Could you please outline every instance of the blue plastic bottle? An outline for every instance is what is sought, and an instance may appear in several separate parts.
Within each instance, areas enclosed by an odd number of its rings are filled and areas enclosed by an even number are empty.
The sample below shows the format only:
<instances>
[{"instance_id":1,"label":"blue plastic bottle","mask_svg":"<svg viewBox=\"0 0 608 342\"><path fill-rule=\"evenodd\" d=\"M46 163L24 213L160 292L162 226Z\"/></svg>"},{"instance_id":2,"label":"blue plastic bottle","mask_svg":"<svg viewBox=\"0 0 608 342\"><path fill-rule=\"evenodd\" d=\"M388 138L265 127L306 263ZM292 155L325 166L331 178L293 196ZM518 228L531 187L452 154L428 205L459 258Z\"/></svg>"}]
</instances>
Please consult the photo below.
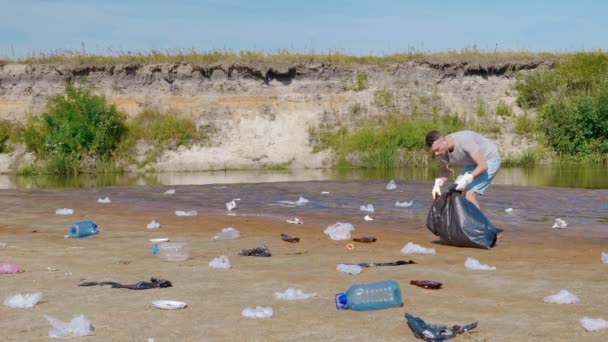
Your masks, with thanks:
<instances>
[{"instance_id":1,"label":"blue plastic bottle","mask_svg":"<svg viewBox=\"0 0 608 342\"><path fill-rule=\"evenodd\" d=\"M379 282L364 284L356 284L350 287L346 293L337 293L335 299L336 308L341 310L349 309L359 311L384 309L403 305L401 291L399 284L394 280L387 280Z\"/></svg>"},{"instance_id":2,"label":"blue plastic bottle","mask_svg":"<svg viewBox=\"0 0 608 342\"><path fill-rule=\"evenodd\" d=\"M87 221L82 221L76 222L71 225L69 229L69 234L71 238L81 238L86 237L92 235L98 234L98 227L95 222L86 220Z\"/></svg>"}]
</instances>

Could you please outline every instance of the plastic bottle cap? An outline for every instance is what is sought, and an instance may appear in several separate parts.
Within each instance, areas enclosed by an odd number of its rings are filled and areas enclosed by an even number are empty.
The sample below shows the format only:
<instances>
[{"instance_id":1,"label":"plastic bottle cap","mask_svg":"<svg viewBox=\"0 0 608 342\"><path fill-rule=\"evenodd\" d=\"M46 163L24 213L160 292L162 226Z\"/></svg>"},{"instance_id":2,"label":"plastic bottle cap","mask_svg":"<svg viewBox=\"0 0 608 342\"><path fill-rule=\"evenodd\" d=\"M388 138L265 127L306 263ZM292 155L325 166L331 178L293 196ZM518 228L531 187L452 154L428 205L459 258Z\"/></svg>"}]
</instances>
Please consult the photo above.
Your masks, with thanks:
<instances>
[{"instance_id":1,"label":"plastic bottle cap","mask_svg":"<svg viewBox=\"0 0 608 342\"><path fill-rule=\"evenodd\" d=\"M348 308L347 303L347 297L345 293L337 293L335 297L335 302L336 308L340 310L344 310Z\"/></svg>"}]
</instances>

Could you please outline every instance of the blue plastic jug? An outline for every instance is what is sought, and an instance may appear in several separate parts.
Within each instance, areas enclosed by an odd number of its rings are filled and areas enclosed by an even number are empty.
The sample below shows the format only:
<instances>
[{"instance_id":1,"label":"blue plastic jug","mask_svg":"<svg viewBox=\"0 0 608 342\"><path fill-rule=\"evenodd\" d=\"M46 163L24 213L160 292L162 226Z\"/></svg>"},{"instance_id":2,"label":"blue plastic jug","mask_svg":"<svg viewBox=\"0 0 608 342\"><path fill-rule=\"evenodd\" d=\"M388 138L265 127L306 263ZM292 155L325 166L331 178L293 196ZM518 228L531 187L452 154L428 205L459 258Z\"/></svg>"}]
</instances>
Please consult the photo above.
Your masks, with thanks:
<instances>
[{"instance_id":1,"label":"blue plastic jug","mask_svg":"<svg viewBox=\"0 0 608 342\"><path fill-rule=\"evenodd\" d=\"M83 221L76 222L71 225L69 229L69 236L72 238L81 238L86 237L92 235L98 234L98 227L96 223L92 221L87 220Z\"/></svg>"},{"instance_id":2,"label":"blue plastic jug","mask_svg":"<svg viewBox=\"0 0 608 342\"><path fill-rule=\"evenodd\" d=\"M359 311L384 309L392 307L403 306L401 290L399 284L394 280L386 280L380 282L364 284L356 284L350 287L346 293L337 293L335 299L336 308L344 310L349 309Z\"/></svg>"}]
</instances>

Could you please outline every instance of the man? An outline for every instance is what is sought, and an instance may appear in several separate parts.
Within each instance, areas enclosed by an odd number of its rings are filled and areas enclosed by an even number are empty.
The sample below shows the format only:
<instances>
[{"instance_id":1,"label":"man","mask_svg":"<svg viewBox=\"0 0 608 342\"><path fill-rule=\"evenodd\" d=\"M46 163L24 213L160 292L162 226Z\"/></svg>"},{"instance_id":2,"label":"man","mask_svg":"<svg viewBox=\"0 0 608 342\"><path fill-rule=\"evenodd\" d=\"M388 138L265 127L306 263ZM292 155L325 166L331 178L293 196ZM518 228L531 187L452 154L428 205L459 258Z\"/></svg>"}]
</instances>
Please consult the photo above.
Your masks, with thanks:
<instances>
[{"instance_id":1,"label":"man","mask_svg":"<svg viewBox=\"0 0 608 342\"><path fill-rule=\"evenodd\" d=\"M432 191L432 195L434 199L441 195L441 187L453 172L450 168L450 163L464 163L465 166L462 172L456 180L456 190L463 191L464 196L471 202L480 208L479 202L476 198L477 194L483 195L500 168L501 164L501 159L495 144L483 136L473 131L463 131L457 132L444 136L438 131L431 131L426 136L426 143L433 153L440 157L440 177L435 179L435 183Z\"/></svg>"}]
</instances>

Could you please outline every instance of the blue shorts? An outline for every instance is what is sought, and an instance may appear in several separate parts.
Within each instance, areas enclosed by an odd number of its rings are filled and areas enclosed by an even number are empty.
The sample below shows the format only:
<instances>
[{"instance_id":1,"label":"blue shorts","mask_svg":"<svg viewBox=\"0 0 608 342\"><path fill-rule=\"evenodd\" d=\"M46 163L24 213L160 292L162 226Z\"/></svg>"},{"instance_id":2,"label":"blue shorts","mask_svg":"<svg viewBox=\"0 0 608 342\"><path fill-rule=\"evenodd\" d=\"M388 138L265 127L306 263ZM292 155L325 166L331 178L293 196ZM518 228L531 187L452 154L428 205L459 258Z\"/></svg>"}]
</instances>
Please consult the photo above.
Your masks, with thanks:
<instances>
[{"instance_id":1,"label":"blue shorts","mask_svg":"<svg viewBox=\"0 0 608 342\"><path fill-rule=\"evenodd\" d=\"M494 160L487 162L488 167L487 171L480 175L467 185L467 189L472 190L482 195L486 192L485 191L493 180L501 165L501 160ZM458 177L457 180L461 177L467 172L472 172L476 167L476 165L467 165Z\"/></svg>"}]
</instances>

